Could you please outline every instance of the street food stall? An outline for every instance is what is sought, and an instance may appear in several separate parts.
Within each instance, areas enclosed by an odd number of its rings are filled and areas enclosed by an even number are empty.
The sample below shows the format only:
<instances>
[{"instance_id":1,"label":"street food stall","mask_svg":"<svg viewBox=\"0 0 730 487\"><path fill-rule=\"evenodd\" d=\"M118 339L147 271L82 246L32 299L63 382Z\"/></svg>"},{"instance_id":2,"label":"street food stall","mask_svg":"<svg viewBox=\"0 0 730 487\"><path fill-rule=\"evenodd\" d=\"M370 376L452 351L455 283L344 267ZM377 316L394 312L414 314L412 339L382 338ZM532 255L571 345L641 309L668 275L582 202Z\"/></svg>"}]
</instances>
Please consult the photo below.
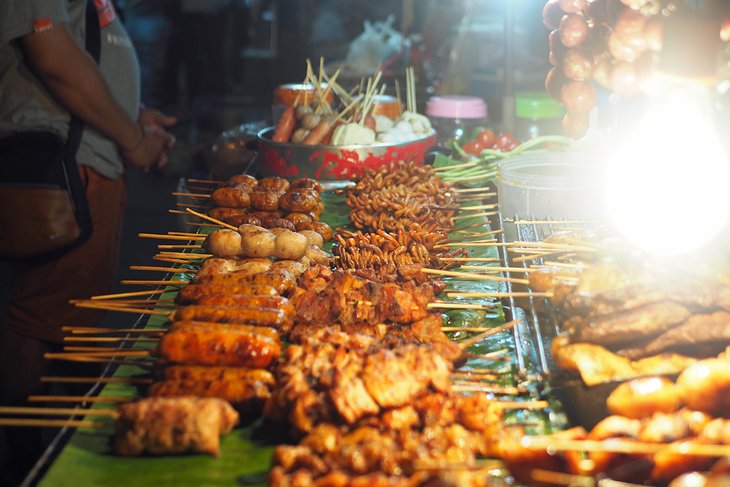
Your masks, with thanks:
<instances>
[{"instance_id":1,"label":"street food stall","mask_svg":"<svg viewBox=\"0 0 730 487\"><path fill-rule=\"evenodd\" d=\"M140 257L140 291L78 298L75 305L130 315L127 328L65 326L65 350L46 359L104 363L101 377L45 377L46 382L87 382L94 387L82 397L35 396L36 408L0 408L1 424L63 427L29 481L42 486L73 485L469 486L494 485L727 485L730 481L730 299L727 260L730 164L713 116L724 9L718 4L651 0L547 0L543 13L550 48L546 92L564 107L537 93L517 93L516 115L532 127L520 141L504 126L485 127L487 108L474 98L441 96L420 104L415 69L404 69L404 83L386 81L381 69L353 86L339 82L340 70L307 61L304 79L278 89L275 124L256 133L256 155L247 172L222 180L188 178L177 195L187 229L153 229L138 236L158 241L158 253ZM601 128L595 106L605 98L609 110L639 92L649 101L634 123ZM565 135L553 132L560 116Z\"/></svg>"}]
</instances>

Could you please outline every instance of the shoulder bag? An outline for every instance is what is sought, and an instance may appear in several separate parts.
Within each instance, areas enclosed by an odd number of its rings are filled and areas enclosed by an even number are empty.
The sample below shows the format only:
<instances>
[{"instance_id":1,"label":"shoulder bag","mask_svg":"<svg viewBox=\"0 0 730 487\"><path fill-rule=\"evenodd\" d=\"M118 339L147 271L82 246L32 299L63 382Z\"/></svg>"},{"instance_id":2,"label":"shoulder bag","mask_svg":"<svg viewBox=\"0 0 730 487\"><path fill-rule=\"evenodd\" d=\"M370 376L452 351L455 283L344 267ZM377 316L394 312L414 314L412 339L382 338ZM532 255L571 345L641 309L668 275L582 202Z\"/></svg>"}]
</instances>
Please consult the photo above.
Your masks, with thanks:
<instances>
[{"instance_id":1,"label":"shoulder bag","mask_svg":"<svg viewBox=\"0 0 730 487\"><path fill-rule=\"evenodd\" d=\"M92 233L92 223L90 211L76 161L76 156L84 126L81 120L72 115L66 142L55 133L44 131L21 132L0 140L0 227L4 235L0 240L0 257L18 259L54 257L86 241ZM100 54L100 30L97 13L92 0L88 0L86 12L86 34L85 47L98 64Z\"/></svg>"}]
</instances>

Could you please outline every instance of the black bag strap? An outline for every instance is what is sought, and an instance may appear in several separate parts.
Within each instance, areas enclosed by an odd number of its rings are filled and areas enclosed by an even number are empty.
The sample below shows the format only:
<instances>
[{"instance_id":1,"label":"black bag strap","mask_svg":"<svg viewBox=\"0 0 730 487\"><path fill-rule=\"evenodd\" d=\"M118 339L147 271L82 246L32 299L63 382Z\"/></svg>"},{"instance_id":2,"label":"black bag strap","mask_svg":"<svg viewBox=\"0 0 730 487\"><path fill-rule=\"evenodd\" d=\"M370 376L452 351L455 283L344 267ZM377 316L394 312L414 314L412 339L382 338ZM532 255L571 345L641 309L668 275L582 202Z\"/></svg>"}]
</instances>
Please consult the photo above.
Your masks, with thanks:
<instances>
[{"instance_id":1,"label":"black bag strap","mask_svg":"<svg viewBox=\"0 0 730 487\"><path fill-rule=\"evenodd\" d=\"M98 65L99 64L100 56L101 37L98 13L93 0L87 0L86 5L86 23L85 48ZM77 117L72 115L69 126L66 149L66 154L67 164L73 162L75 167L75 157L79 146L82 133L85 125L83 121Z\"/></svg>"},{"instance_id":2,"label":"black bag strap","mask_svg":"<svg viewBox=\"0 0 730 487\"><path fill-rule=\"evenodd\" d=\"M77 154L85 124L80 118L72 115L69 126L68 136L63 159L65 175L78 226L80 230L80 234L77 245L89 239L93 228L93 224L90 209L86 198L84 184L81 180L76 159ZM97 64L99 64L101 44L101 36L98 13L93 0L86 0L86 24L85 47Z\"/></svg>"}]
</instances>

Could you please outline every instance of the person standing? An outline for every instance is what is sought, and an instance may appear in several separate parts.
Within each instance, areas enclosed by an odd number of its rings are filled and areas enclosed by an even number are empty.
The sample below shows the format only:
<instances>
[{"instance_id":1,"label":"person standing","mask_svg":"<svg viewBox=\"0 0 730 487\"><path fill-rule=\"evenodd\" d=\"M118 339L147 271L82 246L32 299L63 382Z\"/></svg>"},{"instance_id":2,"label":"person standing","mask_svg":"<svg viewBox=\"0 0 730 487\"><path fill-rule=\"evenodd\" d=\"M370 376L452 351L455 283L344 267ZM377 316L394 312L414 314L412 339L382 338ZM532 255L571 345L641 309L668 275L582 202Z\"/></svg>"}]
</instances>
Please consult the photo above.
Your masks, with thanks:
<instances>
[{"instance_id":1,"label":"person standing","mask_svg":"<svg viewBox=\"0 0 730 487\"><path fill-rule=\"evenodd\" d=\"M86 123L76 157L94 225L90 239L53 260L0 261L2 280L0 319L0 405L22 404L28 395L43 391L40 375L63 372L68 364L44 360L43 353L61 350L62 325L94 326L100 318L99 312L74 308L68 300L108 292L111 286L119 247L120 230L126 195L123 173L125 167L147 171L164 166L174 138L164 130L176 120L140 106L139 67L134 49L110 0L88 0L96 10L101 34L100 59L98 65L85 50L87 0L0 0L0 138L24 131L49 130L66 137L71 114ZM0 455L0 484L14 485L40 454L40 435L33 432L5 429L5 451Z\"/></svg>"}]
</instances>

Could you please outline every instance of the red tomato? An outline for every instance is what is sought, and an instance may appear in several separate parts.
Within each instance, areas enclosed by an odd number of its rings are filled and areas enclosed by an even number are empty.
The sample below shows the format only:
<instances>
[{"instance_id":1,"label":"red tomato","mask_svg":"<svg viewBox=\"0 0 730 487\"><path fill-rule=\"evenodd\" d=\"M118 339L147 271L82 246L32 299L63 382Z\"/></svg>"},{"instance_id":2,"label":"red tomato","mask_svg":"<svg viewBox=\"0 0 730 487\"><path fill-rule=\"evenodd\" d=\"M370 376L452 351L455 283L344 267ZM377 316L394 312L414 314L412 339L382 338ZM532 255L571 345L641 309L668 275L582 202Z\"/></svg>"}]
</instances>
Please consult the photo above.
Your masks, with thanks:
<instances>
[{"instance_id":1,"label":"red tomato","mask_svg":"<svg viewBox=\"0 0 730 487\"><path fill-rule=\"evenodd\" d=\"M461 148L467 153L472 155L479 156L484 147L476 140L465 143Z\"/></svg>"},{"instance_id":2,"label":"red tomato","mask_svg":"<svg viewBox=\"0 0 730 487\"><path fill-rule=\"evenodd\" d=\"M476 140L485 148L490 148L494 145L495 141L495 135L490 129L486 129L478 133Z\"/></svg>"},{"instance_id":3,"label":"red tomato","mask_svg":"<svg viewBox=\"0 0 730 487\"><path fill-rule=\"evenodd\" d=\"M503 152L507 152L512 145L517 143L517 141L513 135L509 132L505 132L499 134L496 138L495 144L495 148Z\"/></svg>"}]
</instances>

